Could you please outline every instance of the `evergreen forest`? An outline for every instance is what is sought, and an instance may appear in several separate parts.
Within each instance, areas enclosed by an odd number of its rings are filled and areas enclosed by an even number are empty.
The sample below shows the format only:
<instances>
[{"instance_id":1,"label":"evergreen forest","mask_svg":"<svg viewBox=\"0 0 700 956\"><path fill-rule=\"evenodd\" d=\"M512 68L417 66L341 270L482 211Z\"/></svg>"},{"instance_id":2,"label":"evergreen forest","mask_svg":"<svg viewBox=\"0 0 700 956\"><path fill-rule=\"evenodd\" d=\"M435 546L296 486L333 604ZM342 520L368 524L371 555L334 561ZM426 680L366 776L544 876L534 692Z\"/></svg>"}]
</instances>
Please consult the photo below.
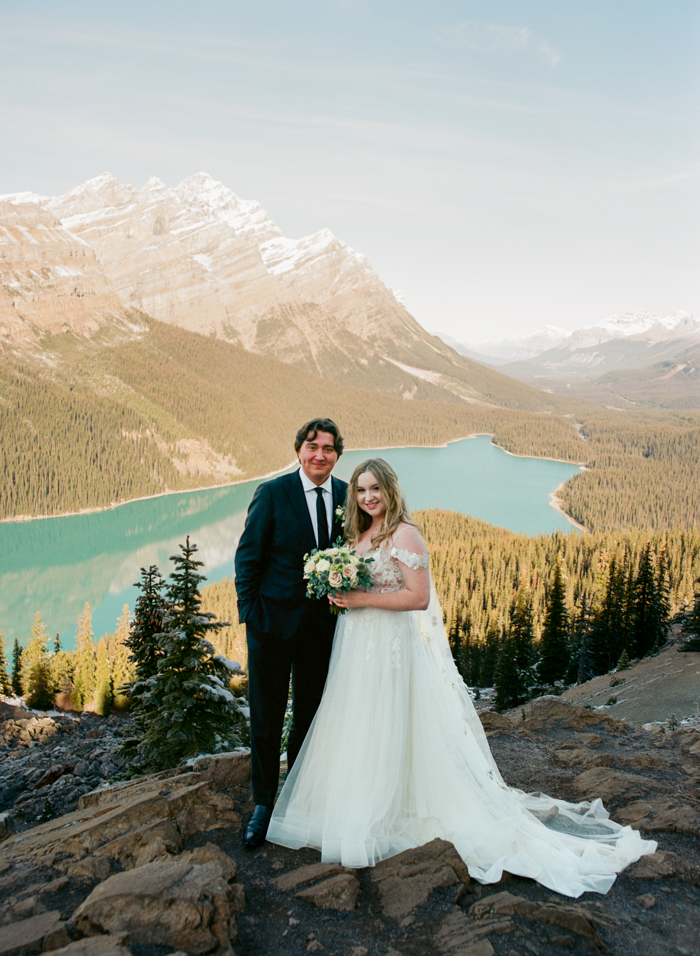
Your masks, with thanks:
<instances>
[{"instance_id":1,"label":"evergreen forest","mask_svg":"<svg viewBox=\"0 0 700 956\"><path fill-rule=\"evenodd\" d=\"M700 535L696 532L649 532L541 535L536 538L515 534L453 512L428 509L415 514L430 549L433 574L454 659L466 683L477 689L496 685L496 705L504 710L542 692L560 692L563 687L628 665L631 660L656 653L666 644L672 622L678 620L690 650L700 639ZM246 692L240 669L246 660L244 627L237 622L235 581L227 579L207 585L188 538L168 584L156 568L142 569L139 597L133 615L125 605L114 632L95 638L87 603L78 618L74 651L64 651L37 611L26 648L15 641L11 674L2 634L0 638L0 681L3 693L24 694L30 706L46 710L60 694L62 706L108 714L111 708L132 707L136 722L144 721L140 758L155 767L165 726L175 727L174 702L182 696L182 681L204 681L205 711L218 714L216 697ZM184 714L173 737L174 752L194 746L191 715ZM187 665L197 659L197 676L187 678ZM151 696L154 687L163 691L154 706ZM170 718L163 718L165 700L170 700ZM188 635L188 647L182 647L183 634Z\"/></svg>"},{"instance_id":2,"label":"evergreen forest","mask_svg":"<svg viewBox=\"0 0 700 956\"><path fill-rule=\"evenodd\" d=\"M77 347L70 336L47 337L45 344L50 363L4 353L0 365L0 463L5 479L0 490L0 518L57 514L110 505L143 496L246 479L285 467L293 459L292 438L300 423L322 411L340 422L349 448L436 444L478 433L492 434L496 443L511 453L555 458L585 464L585 470L570 480L560 493L565 510L590 531L700 528L700 479L696 465L700 451L700 413L691 411L614 411L557 398L540 412L451 401L409 401L328 381L302 369L245 351L240 347L139 316L143 331L137 340Z\"/></svg>"}]
</instances>

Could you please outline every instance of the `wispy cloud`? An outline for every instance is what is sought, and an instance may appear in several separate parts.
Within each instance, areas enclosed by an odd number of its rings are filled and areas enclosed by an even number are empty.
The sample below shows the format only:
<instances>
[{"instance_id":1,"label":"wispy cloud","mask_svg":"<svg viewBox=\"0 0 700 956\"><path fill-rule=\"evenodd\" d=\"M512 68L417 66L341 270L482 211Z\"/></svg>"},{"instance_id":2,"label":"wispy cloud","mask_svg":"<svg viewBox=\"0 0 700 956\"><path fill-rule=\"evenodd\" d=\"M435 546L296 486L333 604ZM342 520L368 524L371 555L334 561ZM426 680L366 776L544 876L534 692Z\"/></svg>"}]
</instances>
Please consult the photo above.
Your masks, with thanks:
<instances>
[{"instance_id":1,"label":"wispy cloud","mask_svg":"<svg viewBox=\"0 0 700 956\"><path fill-rule=\"evenodd\" d=\"M477 22L467 20L440 32L435 36L439 42L457 49L466 49L488 54L502 55L525 54L535 56L554 68L559 62L562 56L556 51L542 38L527 27Z\"/></svg>"}]
</instances>

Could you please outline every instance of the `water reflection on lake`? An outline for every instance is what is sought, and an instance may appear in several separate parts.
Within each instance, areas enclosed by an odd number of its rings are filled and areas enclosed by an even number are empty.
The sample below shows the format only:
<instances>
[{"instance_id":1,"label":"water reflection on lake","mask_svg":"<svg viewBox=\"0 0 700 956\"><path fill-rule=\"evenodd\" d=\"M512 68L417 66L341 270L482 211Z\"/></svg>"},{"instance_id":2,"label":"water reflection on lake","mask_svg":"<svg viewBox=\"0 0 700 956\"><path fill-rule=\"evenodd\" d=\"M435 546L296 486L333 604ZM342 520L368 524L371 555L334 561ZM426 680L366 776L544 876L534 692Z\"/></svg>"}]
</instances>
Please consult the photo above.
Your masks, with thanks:
<instances>
[{"instance_id":1,"label":"water reflection on lake","mask_svg":"<svg viewBox=\"0 0 700 956\"><path fill-rule=\"evenodd\" d=\"M87 600L92 609L95 635L112 630L125 602L133 608L139 568L156 563L166 577L170 570L169 558L188 534L197 544L208 582L232 575L234 555L250 501L259 480L238 485L143 500L92 514L0 524L0 627L9 650L16 636L26 646L35 612L39 610L51 636L59 632L64 647L73 647L77 616ZM439 507L459 511L503 527L532 535L557 530L572 530L571 522L549 505L551 492L578 471L577 466L548 460L510 456L492 444L486 435L435 448L405 448L347 452L340 460L335 473L347 481L356 465L369 456L385 457L396 470L411 508Z\"/></svg>"}]
</instances>

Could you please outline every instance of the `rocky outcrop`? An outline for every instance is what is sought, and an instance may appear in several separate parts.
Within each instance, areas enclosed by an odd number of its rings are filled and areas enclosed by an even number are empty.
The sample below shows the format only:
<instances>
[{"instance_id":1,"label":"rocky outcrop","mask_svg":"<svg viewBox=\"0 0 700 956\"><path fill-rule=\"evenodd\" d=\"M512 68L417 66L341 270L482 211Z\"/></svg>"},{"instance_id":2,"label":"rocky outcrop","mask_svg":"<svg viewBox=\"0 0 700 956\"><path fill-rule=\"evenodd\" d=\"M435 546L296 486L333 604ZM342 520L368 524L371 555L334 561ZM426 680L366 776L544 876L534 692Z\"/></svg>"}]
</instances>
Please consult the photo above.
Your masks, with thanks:
<instances>
[{"instance_id":1,"label":"rocky outcrop","mask_svg":"<svg viewBox=\"0 0 700 956\"><path fill-rule=\"evenodd\" d=\"M562 799L578 799L581 774L607 774L598 782L623 781L607 801L612 816L659 840L659 849L627 869L607 896L589 894L574 902L532 882L506 873L498 884L487 887L469 879L468 869L450 844L438 839L369 868L352 870L335 863L323 863L315 850L294 851L268 844L252 852L240 846L241 819L251 808L247 755L242 752L202 758L189 767L133 781L114 783L82 796L75 812L9 836L0 846L0 936L15 953L64 948L67 956L142 954L161 943L159 951L230 953L235 940L236 952L289 956L302 952L402 956L433 951L446 956L528 956L564 952L611 952L618 956L667 956L668 952L695 953L700 905L700 848L695 828L700 776L699 734L688 726L655 734L611 719L579 724L580 710L551 697L535 704L533 716L482 715L494 753L507 782L527 790L542 788ZM631 760L645 773L630 773Z\"/></svg>"},{"instance_id":2,"label":"rocky outcrop","mask_svg":"<svg viewBox=\"0 0 700 956\"><path fill-rule=\"evenodd\" d=\"M0 956L13 956L27 952L54 950L70 942L70 937L58 912L50 911L0 927Z\"/></svg>"},{"instance_id":3,"label":"rocky outcrop","mask_svg":"<svg viewBox=\"0 0 700 956\"><path fill-rule=\"evenodd\" d=\"M378 864L372 869L371 878L377 885L384 914L390 918L400 920L404 926L413 921L413 911L424 904L436 888L468 884L470 879L467 868L452 844L440 839L436 839L422 847L412 850L407 850Z\"/></svg>"},{"instance_id":4,"label":"rocky outcrop","mask_svg":"<svg viewBox=\"0 0 700 956\"><path fill-rule=\"evenodd\" d=\"M124 307L114 287L101 266L93 249L83 240L66 229L50 210L34 203L14 204L0 201L0 342L22 347L37 343L42 335L69 332L79 335L94 335L99 329L124 315Z\"/></svg>"},{"instance_id":5,"label":"rocky outcrop","mask_svg":"<svg viewBox=\"0 0 700 956\"><path fill-rule=\"evenodd\" d=\"M81 796L92 791L123 770L125 761L116 753L129 722L116 717L103 720L92 715L44 715L14 707L0 710L0 752L3 764L3 773L0 782L0 811L8 814L6 820L11 828L35 824L39 819L47 820L59 813L76 809Z\"/></svg>"}]
</instances>

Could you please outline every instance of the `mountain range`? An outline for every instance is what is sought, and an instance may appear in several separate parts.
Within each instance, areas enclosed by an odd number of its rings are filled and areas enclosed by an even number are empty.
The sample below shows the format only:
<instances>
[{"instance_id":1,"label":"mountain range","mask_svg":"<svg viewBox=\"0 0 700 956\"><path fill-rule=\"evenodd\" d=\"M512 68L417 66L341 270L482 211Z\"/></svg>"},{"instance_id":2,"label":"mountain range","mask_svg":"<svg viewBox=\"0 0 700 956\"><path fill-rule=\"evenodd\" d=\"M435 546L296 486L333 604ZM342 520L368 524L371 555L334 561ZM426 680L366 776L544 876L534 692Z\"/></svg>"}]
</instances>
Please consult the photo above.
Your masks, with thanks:
<instances>
[{"instance_id":1,"label":"mountain range","mask_svg":"<svg viewBox=\"0 0 700 956\"><path fill-rule=\"evenodd\" d=\"M483 343L470 347L444 335L440 337L463 355L493 367L523 382L574 398L586 399L617 408L644 406L674 408L700 408L700 322L685 312L679 311L665 314L633 313L611 317L593 326L569 332L549 326L524 336Z\"/></svg>"},{"instance_id":2,"label":"mountain range","mask_svg":"<svg viewBox=\"0 0 700 956\"><path fill-rule=\"evenodd\" d=\"M300 239L287 239L257 202L242 199L203 172L170 189L153 177L139 191L105 173L55 198L25 192L0 196L0 242L5 253L1 261L0 340L20 349L40 345L43 334L67 332L90 337L98 328L118 326L128 336L128 311L142 313L168 324L213 337L302 368L336 382L385 391L407 398L535 408L544 407L543 396L460 355L417 323L397 296L381 280L367 259L325 229Z\"/></svg>"},{"instance_id":3,"label":"mountain range","mask_svg":"<svg viewBox=\"0 0 700 956\"><path fill-rule=\"evenodd\" d=\"M475 357L487 364L500 366L508 374L525 380L544 377L578 376L591 378L614 369L640 368L678 356L700 351L700 323L686 312L678 311L660 315L645 313L628 313L621 316L614 315L595 325L570 332L551 326L545 326L535 332L471 346L458 342L443 334L441 338L462 354Z\"/></svg>"}]
</instances>

